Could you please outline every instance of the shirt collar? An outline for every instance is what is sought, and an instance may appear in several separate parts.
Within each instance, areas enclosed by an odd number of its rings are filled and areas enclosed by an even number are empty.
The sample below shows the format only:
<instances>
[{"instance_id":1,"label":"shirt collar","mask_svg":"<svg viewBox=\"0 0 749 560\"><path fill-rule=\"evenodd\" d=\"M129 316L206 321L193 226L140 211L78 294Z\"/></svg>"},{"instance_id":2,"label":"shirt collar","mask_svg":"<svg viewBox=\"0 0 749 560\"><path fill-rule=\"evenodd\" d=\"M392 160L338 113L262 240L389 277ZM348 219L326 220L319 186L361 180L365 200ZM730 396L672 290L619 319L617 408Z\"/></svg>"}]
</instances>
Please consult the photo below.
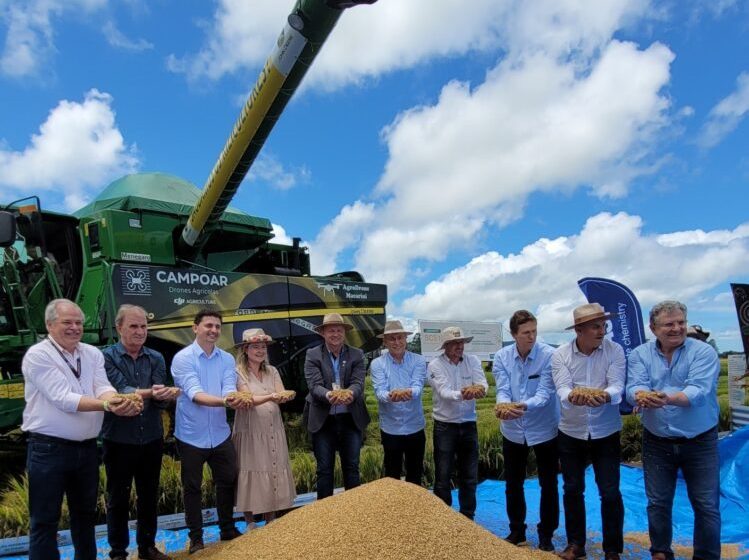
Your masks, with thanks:
<instances>
[{"instance_id":1,"label":"shirt collar","mask_svg":"<svg viewBox=\"0 0 749 560\"><path fill-rule=\"evenodd\" d=\"M664 356L663 352L662 351L660 341L656 338L654 342L655 347L658 353ZM687 341L689 338L687 337L682 344L674 349L674 353L681 350L682 349L686 347Z\"/></svg>"},{"instance_id":2,"label":"shirt collar","mask_svg":"<svg viewBox=\"0 0 749 560\"><path fill-rule=\"evenodd\" d=\"M219 350L218 346L214 346L212 353L209 355L204 351L202 347L198 344L196 340L193 343L193 352L199 356L204 355L207 359L211 359L219 354Z\"/></svg>"},{"instance_id":3,"label":"shirt collar","mask_svg":"<svg viewBox=\"0 0 749 560\"><path fill-rule=\"evenodd\" d=\"M602 350L603 346L605 344L606 338L602 341L601 345L593 350L589 356L581 352L578 347L576 342L576 338L571 341L572 349L573 353L587 357L591 356L596 353Z\"/></svg>"},{"instance_id":4,"label":"shirt collar","mask_svg":"<svg viewBox=\"0 0 749 560\"><path fill-rule=\"evenodd\" d=\"M59 344L52 336L48 334L47 337L52 344L59 350L63 352L68 355L75 356L78 351L79 353L80 346L80 342L76 344L76 346L72 353L68 351Z\"/></svg>"},{"instance_id":5,"label":"shirt collar","mask_svg":"<svg viewBox=\"0 0 749 560\"><path fill-rule=\"evenodd\" d=\"M534 360L537 354L538 343L534 343L529 353L526 357L526 359ZM523 359L520 355L517 348L517 343L515 343L513 347L513 354L515 359L523 361Z\"/></svg>"},{"instance_id":6,"label":"shirt collar","mask_svg":"<svg viewBox=\"0 0 749 560\"><path fill-rule=\"evenodd\" d=\"M129 354L120 340L115 346L116 351L118 352L120 356L129 355ZM138 357L139 357L147 353L147 349L145 345L139 349Z\"/></svg>"},{"instance_id":7,"label":"shirt collar","mask_svg":"<svg viewBox=\"0 0 749 560\"><path fill-rule=\"evenodd\" d=\"M406 351L403 356L401 362L397 362L389 352L386 355L390 362L394 364L400 365L405 363L407 356L409 352L407 351Z\"/></svg>"}]
</instances>

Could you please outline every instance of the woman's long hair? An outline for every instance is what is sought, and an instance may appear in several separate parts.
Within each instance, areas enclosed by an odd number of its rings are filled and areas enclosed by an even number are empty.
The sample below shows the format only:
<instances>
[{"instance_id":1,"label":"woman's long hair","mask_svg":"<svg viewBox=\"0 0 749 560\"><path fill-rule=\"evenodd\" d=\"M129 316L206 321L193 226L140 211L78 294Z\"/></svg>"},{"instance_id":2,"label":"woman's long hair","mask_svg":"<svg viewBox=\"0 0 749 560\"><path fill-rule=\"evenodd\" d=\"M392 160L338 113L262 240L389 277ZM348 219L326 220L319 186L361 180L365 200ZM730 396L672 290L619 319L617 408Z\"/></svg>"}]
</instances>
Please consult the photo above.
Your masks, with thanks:
<instances>
[{"instance_id":1,"label":"woman's long hair","mask_svg":"<svg viewBox=\"0 0 749 560\"><path fill-rule=\"evenodd\" d=\"M249 361L246 352L246 345L241 345L239 349L236 361L238 374L242 377L245 382L249 384L249 374L250 376ZM262 361L259 368L261 375L264 375L269 372L267 368L268 364L267 359ZM266 346L266 353L267 351L267 344Z\"/></svg>"}]
</instances>

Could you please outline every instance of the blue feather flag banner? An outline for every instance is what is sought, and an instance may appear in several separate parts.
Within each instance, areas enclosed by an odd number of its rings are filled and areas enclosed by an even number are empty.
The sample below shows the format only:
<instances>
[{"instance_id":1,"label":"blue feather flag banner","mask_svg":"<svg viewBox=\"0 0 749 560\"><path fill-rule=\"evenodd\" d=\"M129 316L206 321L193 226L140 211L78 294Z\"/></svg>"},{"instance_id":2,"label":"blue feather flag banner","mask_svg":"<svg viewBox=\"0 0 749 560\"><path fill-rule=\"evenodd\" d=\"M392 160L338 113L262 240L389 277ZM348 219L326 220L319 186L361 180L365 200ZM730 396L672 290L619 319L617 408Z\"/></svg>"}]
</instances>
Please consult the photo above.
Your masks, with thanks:
<instances>
[{"instance_id":1,"label":"blue feather flag banner","mask_svg":"<svg viewBox=\"0 0 749 560\"><path fill-rule=\"evenodd\" d=\"M619 282L602 278L586 277L578 281L579 286L589 303L599 303L609 313L615 314L610 320L611 324L612 339L623 347L627 359L632 350L646 341L642 312L639 302L631 290ZM632 413L632 408L624 397L620 405L620 413L627 414Z\"/></svg>"}]
</instances>

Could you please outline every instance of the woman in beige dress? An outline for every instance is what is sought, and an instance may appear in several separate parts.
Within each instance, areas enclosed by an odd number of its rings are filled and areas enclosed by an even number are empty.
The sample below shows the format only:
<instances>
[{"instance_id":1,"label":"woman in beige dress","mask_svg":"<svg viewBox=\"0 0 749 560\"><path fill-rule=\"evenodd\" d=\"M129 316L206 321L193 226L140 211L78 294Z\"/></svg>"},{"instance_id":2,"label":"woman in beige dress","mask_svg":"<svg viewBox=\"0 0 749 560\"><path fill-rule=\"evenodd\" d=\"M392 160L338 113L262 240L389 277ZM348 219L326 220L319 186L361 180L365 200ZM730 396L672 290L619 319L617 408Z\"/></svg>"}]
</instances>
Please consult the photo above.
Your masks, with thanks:
<instances>
[{"instance_id":1,"label":"woman in beige dress","mask_svg":"<svg viewBox=\"0 0 749 560\"><path fill-rule=\"evenodd\" d=\"M249 329L244 331L237 355L237 390L252 392L253 407L236 411L232 439L235 446L238 462L238 478L236 498L236 510L243 511L250 530L253 526L253 516L261 513L266 523L275 518L276 511L290 508L296 496L286 437L279 405L293 398L293 392L285 390L277 369L267 363L267 346L274 341L260 329Z\"/></svg>"}]
</instances>

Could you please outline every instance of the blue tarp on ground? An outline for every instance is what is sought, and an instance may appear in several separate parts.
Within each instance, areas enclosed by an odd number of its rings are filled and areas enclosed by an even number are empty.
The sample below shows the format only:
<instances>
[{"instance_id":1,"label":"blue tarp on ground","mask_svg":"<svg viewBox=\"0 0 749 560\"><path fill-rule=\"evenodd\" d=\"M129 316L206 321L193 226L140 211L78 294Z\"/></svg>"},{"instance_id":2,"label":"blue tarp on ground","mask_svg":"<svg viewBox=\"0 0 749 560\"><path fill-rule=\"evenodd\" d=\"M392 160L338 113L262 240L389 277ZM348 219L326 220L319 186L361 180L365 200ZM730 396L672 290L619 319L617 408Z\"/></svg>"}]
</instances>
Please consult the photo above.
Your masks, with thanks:
<instances>
[{"instance_id":1,"label":"blue tarp on ground","mask_svg":"<svg viewBox=\"0 0 749 560\"><path fill-rule=\"evenodd\" d=\"M721 486L722 542L739 544L745 548L741 558L749 558L749 425L721 439L719 443L721 462ZM646 502L642 472L640 468L621 466L621 486L625 507L625 533L638 534L644 537L645 546L627 541L624 557L629 558L650 558L647 548L647 525ZM505 511L504 482L487 480L479 486L476 522L497 535L504 536L509 532ZM678 480L673 512L675 544L690 545L693 531L693 515L683 480ZM586 494L587 524L592 543L601 544L600 506L592 469L586 472ZM531 545L537 544L535 524L538 520L538 507L540 492L536 479L526 481L527 519L529 527L528 535ZM159 547L169 552L186 550L187 530L159 531L157 541ZM560 527L555 536L554 543L558 549L564 546L564 518L561 514ZM205 528L205 543L217 542L219 530L214 526ZM108 546L105 537L98 541L101 559L108 558ZM73 547L64 547L61 551L62 560L73 560ZM599 558L600 547L589 549L589 558ZM4 560L24 560L27 556L15 556ZM131 530L131 543L135 543L135 535ZM245 523L238 523L238 527L244 531ZM457 503L457 493L453 500Z\"/></svg>"}]
</instances>

